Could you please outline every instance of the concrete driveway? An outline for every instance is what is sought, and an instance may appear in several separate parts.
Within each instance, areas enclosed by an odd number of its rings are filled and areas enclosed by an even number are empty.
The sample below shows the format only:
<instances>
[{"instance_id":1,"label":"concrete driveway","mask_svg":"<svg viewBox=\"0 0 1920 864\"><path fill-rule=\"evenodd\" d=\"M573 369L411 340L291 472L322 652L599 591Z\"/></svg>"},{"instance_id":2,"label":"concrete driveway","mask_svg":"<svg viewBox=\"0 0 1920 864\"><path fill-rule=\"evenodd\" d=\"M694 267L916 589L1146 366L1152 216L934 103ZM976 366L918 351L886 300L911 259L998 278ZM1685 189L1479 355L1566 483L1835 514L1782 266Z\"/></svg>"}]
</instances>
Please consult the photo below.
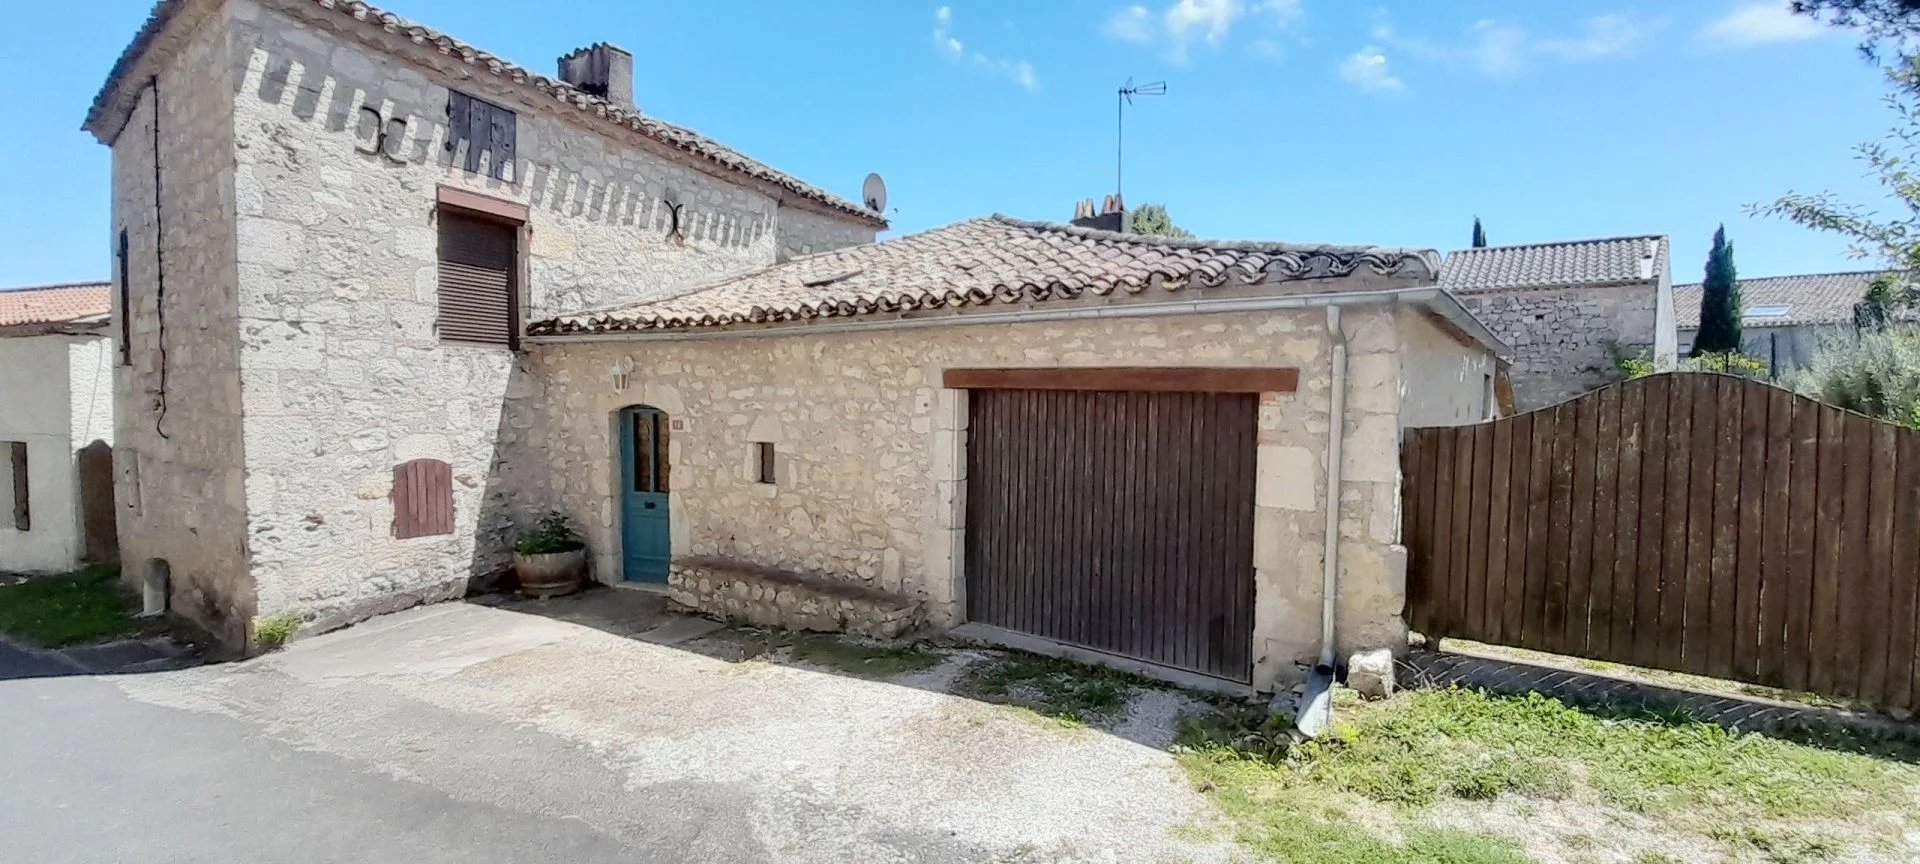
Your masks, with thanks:
<instances>
[{"instance_id":1,"label":"concrete driveway","mask_svg":"<svg viewBox=\"0 0 1920 864\"><path fill-rule=\"evenodd\" d=\"M1231 850L1186 839L1211 816L1163 748L1186 699L1166 690L1143 691L1111 730L1066 729L943 691L979 652L948 650L937 667L880 682L822 669L727 657L727 633L699 619L663 615L651 595L597 591L584 600L424 607L307 640L256 661L162 673L0 681L1 831L12 859L40 862L614 862L1110 862L1227 860Z\"/></svg>"}]
</instances>

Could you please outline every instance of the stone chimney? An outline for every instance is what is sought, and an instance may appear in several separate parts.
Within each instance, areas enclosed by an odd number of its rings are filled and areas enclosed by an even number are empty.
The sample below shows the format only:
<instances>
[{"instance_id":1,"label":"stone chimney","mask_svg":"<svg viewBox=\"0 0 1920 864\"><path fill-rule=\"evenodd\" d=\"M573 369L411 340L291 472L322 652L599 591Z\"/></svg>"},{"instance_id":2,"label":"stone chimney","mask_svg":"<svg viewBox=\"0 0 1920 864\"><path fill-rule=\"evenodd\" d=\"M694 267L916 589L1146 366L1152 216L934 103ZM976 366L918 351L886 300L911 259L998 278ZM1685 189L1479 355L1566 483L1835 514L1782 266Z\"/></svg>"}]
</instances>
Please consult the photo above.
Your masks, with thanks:
<instances>
[{"instance_id":1,"label":"stone chimney","mask_svg":"<svg viewBox=\"0 0 1920 864\"><path fill-rule=\"evenodd\" d=\"M1084 199L1076 203L1075 215L1070 224L1080 227L1124 233L1129 232L1129 225L1125 208L1120 196L1116 195L1105 196L1097 213L1092 199Z\"/></svg>"},{"instance_id":2,"label":"stone chimney","mask_svg":"<svg viewBox=\"0 0 1920 864\"><path fill-rule=\"evenodd\" d=\"M633 57L628 51L608 43L596 43L558 58L559 79L587 93L602 97L619 106L634 108L633 87Z\"/></svg>"}]
</instances>

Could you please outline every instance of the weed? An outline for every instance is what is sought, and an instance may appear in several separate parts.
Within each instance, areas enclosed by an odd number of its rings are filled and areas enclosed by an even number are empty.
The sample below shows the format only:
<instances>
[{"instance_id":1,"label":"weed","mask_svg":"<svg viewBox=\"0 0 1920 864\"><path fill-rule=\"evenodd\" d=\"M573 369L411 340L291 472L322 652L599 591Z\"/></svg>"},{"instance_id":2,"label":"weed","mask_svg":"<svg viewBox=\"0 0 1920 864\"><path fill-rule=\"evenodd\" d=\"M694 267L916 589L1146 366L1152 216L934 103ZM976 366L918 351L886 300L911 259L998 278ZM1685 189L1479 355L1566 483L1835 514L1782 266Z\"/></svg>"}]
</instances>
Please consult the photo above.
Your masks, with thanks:
<instances>
[{"instance_id":1,"label":"weed","mask_svg":"<svg viewBox=\"0 0 1920 864\"><path fill-rule=\"evenodd\" d=\"M263 650L273 650L282 646L298 631L304 620L296 613L282 613L275 615L257 618L254 623L254 645Z\"/></svg>"},{"instance_id":2,"label":"weed","mask_svg":"<svg viewBox=\"0 0 1920 864\"><path fill-rule=\"evenodd\" d=\"M141 627L131 616L134 598L118 584L119 569L109 566L93 566L72 574L33 578L10 585L0 585L0 633L41 647L56 648L109 640L137 632Z\"/></svg>"},{"instance_id":3,"label":"weed","mask_svg":"<svg viewBox=\"0 0 1920 864\"><path fill-rule=\"evenodd\" d=\"M1829 861L1837 857L1842 850L1842 844L1830 836L1790 829L1768 830L1749 825L1717 827L1708 833L1711 837L1729 846L1749 848L1757 852L1770 864L1798 864Z\"/></svg>"},{"instance_id":4,"label":"weed","mask_svg":"<svg viewBox=\"0 0 1920 864\"><path fill-rule=\"evenodd\" d=\"M954 693L985 701L1022 707L1071 727L1111 718L1123 708L1135 691L1151 685L1142 680L1116 671L1050 658L1028 655L1011 655L977 662L967 668L955 685Z\"/></svg>"},{"instance_id":5,"label":"weed","mask_svg":"<svg viewBox=\"0 0 1920 864\"><path fill-rule=\"evenodd\" d=\"M896 646L876 644L825 634L810 634L792 640L791 659L860 676L881 678L924 670L938 664L940 657L922 648L912 645Z\"/></svg>"}]
</instances>

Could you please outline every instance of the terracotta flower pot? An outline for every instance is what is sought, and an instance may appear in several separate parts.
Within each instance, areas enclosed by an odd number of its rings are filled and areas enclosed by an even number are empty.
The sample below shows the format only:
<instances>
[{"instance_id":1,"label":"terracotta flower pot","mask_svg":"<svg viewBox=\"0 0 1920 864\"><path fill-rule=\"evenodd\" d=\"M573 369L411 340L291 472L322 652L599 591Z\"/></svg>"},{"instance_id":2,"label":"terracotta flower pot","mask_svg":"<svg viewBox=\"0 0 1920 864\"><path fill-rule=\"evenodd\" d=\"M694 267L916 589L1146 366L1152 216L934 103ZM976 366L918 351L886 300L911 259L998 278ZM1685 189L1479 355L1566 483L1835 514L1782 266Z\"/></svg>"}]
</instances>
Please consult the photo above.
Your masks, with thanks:
<instances>
[{"instance_id":1,"label":"terracotta flower pot","mask_svg":"<svg viewBox=\"0 0 1920 864\"><path fill-rule=\"evenodd\" d=\"M515 554L515 570L521 593L529 597L542 598L569 594L581 588L587 564L586 548L571 551L540 554Z\"/></svg>"}]
</instances>

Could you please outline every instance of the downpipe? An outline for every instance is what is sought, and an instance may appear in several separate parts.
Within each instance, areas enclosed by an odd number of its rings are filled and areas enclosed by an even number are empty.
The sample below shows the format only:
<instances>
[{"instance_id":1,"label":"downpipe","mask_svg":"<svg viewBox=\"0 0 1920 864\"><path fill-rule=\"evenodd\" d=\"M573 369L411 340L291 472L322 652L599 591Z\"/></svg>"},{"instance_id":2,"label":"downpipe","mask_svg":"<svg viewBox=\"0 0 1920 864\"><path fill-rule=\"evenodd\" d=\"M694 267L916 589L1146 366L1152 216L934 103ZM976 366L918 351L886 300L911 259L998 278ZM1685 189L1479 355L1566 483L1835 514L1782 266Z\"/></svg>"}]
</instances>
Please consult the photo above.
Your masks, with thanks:
<instances>
[{"instance_id":1,"label":"downpipe","mask_svg":"<svg viewBox=\"0 0 1920 864\"><path fill-rule=\"evenodd\" d=\"M1310 673L1295 711L1295 727L1299 733L1309 738L1321 736L1331 723L1331 692L1336 670L1336 650L1335 633L1339 571L1339 545L1341 494L1343 479L1344 410L1347 386L1348 346L1341 323L1340 305L1328 305L1326 309L1326 322L1331 343L1330 406L1327 457L1326 509L1323 555L1323 589L1321 623L1321 650L1319 660Z\"/></svg>"}]
</instances>

